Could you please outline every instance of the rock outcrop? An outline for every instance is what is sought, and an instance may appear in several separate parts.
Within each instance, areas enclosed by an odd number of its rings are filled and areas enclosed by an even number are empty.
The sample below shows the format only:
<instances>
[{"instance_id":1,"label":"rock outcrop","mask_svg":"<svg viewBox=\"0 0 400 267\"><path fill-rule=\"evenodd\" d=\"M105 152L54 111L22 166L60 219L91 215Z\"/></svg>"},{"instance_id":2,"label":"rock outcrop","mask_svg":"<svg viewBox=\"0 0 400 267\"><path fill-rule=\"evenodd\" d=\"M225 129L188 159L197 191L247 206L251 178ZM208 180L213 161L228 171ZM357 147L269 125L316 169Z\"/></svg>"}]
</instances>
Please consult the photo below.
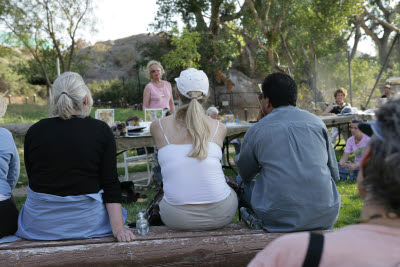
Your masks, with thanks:
<instances>
[{"instance_id":1,"label":"rock outcrop","mask_svg":"<svg viewBox=\"0 0 400 267\"><path fill-rule=\"evenodd\" d=\"M123 78L130 79L136 76L138 74L135 70L135 64L143 59L139 47L145 44L158 44L161 46L165 45L165 40L162 36L153 34L139 34L121 39L102 42L97 42L94 46L87 47L79 51L78 56L85 60L88 67L85 70L83 76L86 82L91 82L95 80L99 81L104 80L111 80L117 78Z\"/></svg>"}]
</instances>

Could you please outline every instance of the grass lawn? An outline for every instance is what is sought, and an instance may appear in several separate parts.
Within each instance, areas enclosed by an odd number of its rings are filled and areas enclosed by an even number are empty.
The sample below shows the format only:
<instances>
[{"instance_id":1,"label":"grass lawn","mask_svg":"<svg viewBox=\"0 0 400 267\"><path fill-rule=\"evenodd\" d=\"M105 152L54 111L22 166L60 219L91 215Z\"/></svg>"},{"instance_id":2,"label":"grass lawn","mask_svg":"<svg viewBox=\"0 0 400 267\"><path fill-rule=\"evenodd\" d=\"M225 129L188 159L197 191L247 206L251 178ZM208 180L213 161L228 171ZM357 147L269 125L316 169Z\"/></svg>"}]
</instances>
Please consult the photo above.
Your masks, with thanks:
<instances>
[{"instance_id":1,"label":"grass lawn","mask_svg":"<svg viewBox=\"0 0 400 267\"><path fill-rule=\"evenodd\" d=\"M339 217L333 229L337 229L356 222L360 216L362 205L362 201L358 194L356 182L342 181L335 183L341 196L342 205ZM34 122L44 118L48 117L49 111L48 107L39 105L29 104L25 105L9 105L6 114L3 119L0 119L0 124L5 123L21 123ZM156 194L155 189L139 189L139 193L148 195L148 200L141 203L123 204L124 208L128 210L128 223L135 221L137 212L146 208L152 198ZM24 161L23 138L19 137L15 139L21 162L21 173L17 187L24 186L28 184ZM143 118L143 112L134 110L127 109L115 108L115 121L124 121L130 116L136 115ZM129 167L129 172L133 172L146 171L146 164L141 164ZM25 201L26 197L16 197L17 205L20 210ZM234 177L235 175L232 170L223 170L227 176ZM337 159L340 159L343 152L340 150L336 150ZM121 163L124 157L120 154L116 160ZM124 172L123 168L118 168L118 174L121 176ZM128 151L129 155L134 155L137 151ZM95 108L92 109L91 116L94 117ZM232 160L235 154L232 152L229 156ZM235 151L232 145L229 151ZM238 216L234 219L237 220ZM350 157L350 160L354 159Z\"/></svg>"}]
</instances>

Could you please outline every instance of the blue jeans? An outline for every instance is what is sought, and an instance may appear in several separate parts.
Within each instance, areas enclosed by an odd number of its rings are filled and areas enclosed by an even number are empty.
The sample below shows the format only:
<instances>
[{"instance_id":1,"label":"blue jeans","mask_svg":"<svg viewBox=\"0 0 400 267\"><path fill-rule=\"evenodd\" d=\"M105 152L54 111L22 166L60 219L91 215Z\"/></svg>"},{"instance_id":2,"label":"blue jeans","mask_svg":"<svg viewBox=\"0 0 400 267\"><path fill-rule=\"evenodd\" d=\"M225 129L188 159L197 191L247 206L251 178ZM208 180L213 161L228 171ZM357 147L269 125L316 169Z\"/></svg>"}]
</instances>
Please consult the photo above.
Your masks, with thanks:
<instances>
[{"instance_id":1,"label":"blue jeans","mask_svg":"<svg viewBox=\"0 0 400 267\"><path fill-rule=\"evenodd\" d=\"M357 177L360 169L359 168L359 167L352 171L348 171L350 170L346 168L341 168L339 163L338 162L339 174L340 178L343 179L347 179L348 175L350 180L357 180Z\"/></svg>"},{"instance_id":2,"label":"blue jeans","mask_svg":"<svg viewBox=\"0 0 400 267\"><path fill-rule=\"evenodd\" d=\"M253 178L251 181L247 182L243 181L243 180L239 174L235 179L241 188L243 188L244 193L242 197L242 199L250 208L251 206L251 198L252 192L255 182L255 181Z\"/></svg>"}]
</instances>

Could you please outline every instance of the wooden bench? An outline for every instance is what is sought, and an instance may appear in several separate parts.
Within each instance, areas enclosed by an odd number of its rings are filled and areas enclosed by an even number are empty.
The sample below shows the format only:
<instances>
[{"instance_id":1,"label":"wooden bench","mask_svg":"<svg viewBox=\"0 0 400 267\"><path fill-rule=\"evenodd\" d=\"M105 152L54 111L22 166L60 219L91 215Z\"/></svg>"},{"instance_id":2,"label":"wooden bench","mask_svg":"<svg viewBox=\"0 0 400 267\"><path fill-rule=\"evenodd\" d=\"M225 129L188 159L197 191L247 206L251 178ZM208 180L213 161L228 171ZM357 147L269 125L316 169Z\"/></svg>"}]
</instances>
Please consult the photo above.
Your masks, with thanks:
<instances>
[{"instance_id":1,"label":"wooden bench","mask_svg":"<svg viewBox=\"0 0 400 267\"><path fill-rule=\"evenodd\" d=\"M78 266L100 265L125 266L129 265L134 266L223 266L245 266L256 254L272 241L283 234L279 233L268 233L262 230L251 230L242 222L234 222L221 229L202 232L183 232L171 230L163 226L155 226L150 228L150 232L144 236L137 235L137 241L126 243L118 243L114 238L110 237L80 240L50 241L18 241L11 243L0 244L0 266L54 266L58 265L69 266L73 265Z\"/></svg>"}]
</instances>

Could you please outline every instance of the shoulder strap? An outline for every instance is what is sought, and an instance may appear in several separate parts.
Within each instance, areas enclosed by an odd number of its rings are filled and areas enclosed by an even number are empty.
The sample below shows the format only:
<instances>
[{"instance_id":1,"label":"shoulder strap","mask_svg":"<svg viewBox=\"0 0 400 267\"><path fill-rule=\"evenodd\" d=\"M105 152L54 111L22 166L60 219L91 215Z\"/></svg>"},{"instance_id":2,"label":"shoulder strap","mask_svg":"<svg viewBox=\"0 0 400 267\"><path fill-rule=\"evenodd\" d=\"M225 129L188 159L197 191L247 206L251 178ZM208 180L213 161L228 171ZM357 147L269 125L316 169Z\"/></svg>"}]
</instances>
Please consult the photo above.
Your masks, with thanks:
<instances>
[{"instance_id":1,"label":"shoulder strap","mask_svg":"<svg viewBox=\"0 0 400 267\"><path fill-rule=\"evenodd\" d=\"M310 231L310 236L308 248L305 259L302 266L305 267L318 267L320 262L323 250L324 244L324 235L311 232Z\"/></svg>"},{"instance_id":2,"label":"shoulder strap","mask_svg":"<svg viewBox=\"0 0 400 267\"><path fill-rule=\"evenodd\" d=\"M170 144L168 139L165 134L163 130L162 124L161 123L159 118L158 121L162 132L168 144Z\"/></svg>"},{"instance_id":3,"label":"shoulder strap","mask_svg":"<svg viewBox=\"0 0 400 267\"><path fill-rule=\"evenodd\" d=\"M217 126L213 136L211 140L212 141L213 141L215 136L218 131L219 127L219 122L220 124L219 120L217 120L218 124L217 122Z\"/></svg>"}]
</instances>

